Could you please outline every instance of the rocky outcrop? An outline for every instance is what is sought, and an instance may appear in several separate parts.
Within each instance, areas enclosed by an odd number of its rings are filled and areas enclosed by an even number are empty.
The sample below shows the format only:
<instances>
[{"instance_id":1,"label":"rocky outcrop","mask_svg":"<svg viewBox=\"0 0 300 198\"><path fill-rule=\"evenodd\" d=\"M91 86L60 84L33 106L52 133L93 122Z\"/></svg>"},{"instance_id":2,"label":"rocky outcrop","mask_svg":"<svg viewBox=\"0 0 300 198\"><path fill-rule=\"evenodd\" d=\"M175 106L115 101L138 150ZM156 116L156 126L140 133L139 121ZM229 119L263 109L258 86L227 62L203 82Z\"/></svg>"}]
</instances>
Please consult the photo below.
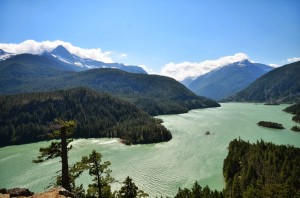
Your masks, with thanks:
<instances>
[{"instance_id":1,"label":"rocky outcrop","mask_svg":"<svg viewBox=\"0 0 300 198\"><path fill-rule=\"evenodd\" d=\"M34 193L29 190L25 188L14 188L12 189L0 189L0 198L13 197L28 197L33 195Z\"/></svg>"},{"instance_id":2,"label":"rocky outcrop","mask_svg":"<svg viewBox=\"0 0 300 198\"><path fill-rule=\"evenodd\" d=\"M62 198L74 198L74 194L73 194L65 189L63 188L54 188L46 192L35 194L34 194L27 189L23 188L15 188L13 189L8 189L10 190L2 189L0 191L0 198L8 198L12 197L23 198Z\"/></svg>"},{"instance_id":3,"label":"rocky outcrop","mask_svg":"<svg viewBox=\"0 0 300 198\"><path fill-rule=\"evenodd\" d=\"M8 194L4 194L0 193L0 198L10 198L10 195Z\"/></svg>"}]
</instances>

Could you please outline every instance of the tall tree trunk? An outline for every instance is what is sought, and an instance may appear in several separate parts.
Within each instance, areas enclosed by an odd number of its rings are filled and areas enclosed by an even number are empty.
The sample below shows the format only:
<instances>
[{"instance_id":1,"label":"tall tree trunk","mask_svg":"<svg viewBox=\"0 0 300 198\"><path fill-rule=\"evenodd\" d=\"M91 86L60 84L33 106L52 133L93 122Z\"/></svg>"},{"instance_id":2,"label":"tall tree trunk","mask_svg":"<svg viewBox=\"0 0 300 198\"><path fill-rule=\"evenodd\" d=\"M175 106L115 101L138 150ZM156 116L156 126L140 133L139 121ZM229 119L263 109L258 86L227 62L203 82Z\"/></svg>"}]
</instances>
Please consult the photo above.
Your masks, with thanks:
<instances>
[{"instance_id":1,"label":"tall tree trunk","mask_svg":"<svg viewBox=\"0 0 300 198\"><path fill-rule=\"evenodd\" d=\"M61 130L61 153L62 171L62 187L69 191L71 191L69 176L68 158L67 141L67 137L66 133L67 131L66 127L62 127Z\"/></svg>"},{"instance_id":2,"label":"tall tree trunk","mask_svg":"<svg viewBox=\"0 0 300 198\"><path fill-rule=\"evenodd\" d=\"M101 186L101 175L99 175L99 170L98 161L97 160L95 161L96 167L97 178L98 188L98 198L101 198L102 197Z\"/></svg>"}]
</instances>

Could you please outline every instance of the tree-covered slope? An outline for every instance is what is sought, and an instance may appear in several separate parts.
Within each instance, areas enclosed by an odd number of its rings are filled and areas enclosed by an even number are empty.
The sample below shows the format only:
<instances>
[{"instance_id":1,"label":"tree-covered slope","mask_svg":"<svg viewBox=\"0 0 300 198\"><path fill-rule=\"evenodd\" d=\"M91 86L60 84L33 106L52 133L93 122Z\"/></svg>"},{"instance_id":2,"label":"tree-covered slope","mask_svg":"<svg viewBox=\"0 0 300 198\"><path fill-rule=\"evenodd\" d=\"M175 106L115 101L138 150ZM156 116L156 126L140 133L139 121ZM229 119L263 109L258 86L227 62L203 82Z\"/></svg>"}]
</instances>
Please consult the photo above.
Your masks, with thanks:
<instances>
[{"instance_id":1,"label":"tree-covered slope","mask_svg":"<svg viewBox=\"0 0 300 198\"><path fill-rule=\"evenodd\" d=\"M289 146L281 145L276 145L271 143L267 143L263 141L259 141L255 144L251 144L241 140L233 140L229 146L229 152L224 161L223 172L226 183L226 189L225 189L227 197L300 197L300 153L300 149Z\"/></svg>"},{"instance_id":2,"label":"tree-covered slope","mask_svg":"<svg viewBox=\"0 0 300 198\"><path fill-rule=\"evenodd\" d=\"M28 54L20 54L0 62L0 94L9 94L18 93L31 92L35 90L37 85L45 79L55 76L64 75L70 73L73 69L67 64L60 62L53 58L36 55Z\"/></svg>"},{"instance_id":3,"label":"tree-covered slope","mask_svg":"<svg viewBox=\"0 0 300 198\"><path fill-rule=\"evenodd\" d=\"M294 114L293 118L291 119L294 121L300 123L300 103L296 103L298 104L294 104L284 109L283 111L293 114ZM296 125L294 129L298 127Z\"/></svg>"},{"instance_id":4,"label":"tree-covered slope","mask_svg":"<svg viewBox=\"0 0 300 198\"><path fill-rule=\"evenodd\" d=\"M300 97L300 61L298 62L292 63L275 69L267 73L259 78L243 90L225 100L227 101L254 102L291 102L298 101Z\"/></svg>"},{"instance_id":5,"label":"tree-covered slope","mask_svg":"<svg viewBox=\"0 0 300 198\"><path fill-rule=\"evenodd\" d=\"M52 67L47 64L46 66L39 63L28 64L23 62L16 63L9 60L0 62L0 69L1 73L0 80L0 94L10 94L32 92L38 92L53 91L63 89L68 89L78 87L86 87L97 91L106 92L118 97L122 97L137 105L144 110L152 115L178 113L183 113L195 108L214 107L220 106L215 101L202 97L197 96L180 83L171 78L155 75L138 74L125 72L117 69L93 69L79 72L61 71ZM18 72L20 68L23 72Z\"/></svg>"},{"instance_id":6,"label":"tree-covered slope","mask_svg":"<svg viewBox=\"0 0 300 198\"><path fill-rule=\"evenodd\" d=\"M283 111L293 114L300 115L300 103L296 103L298 104L294 104L284 109Z\"/></svg>"},{"instance_id":7,"label":"tree-covered slope","mask_svg":"<svg viewBox=\"0 0 300 198\"><path fill-rule=\"evenodd\" d=\"M216 102L206 98L197 96L181 84L172 78L156 75L149 75L129 73L114 69L94 69L74 74L71 76L66 76L61 80L66 83L55 84L57 87L64 88L69 88L79 86L89 87L94 90L107 92L117 96L125 98L137 105L144 110L152 115L176 113L182 113L194 108L216 107L219 106ZM53 83L59 83L59 81Z\"/></svg>"},{"instance_id":8,"label":"tree-covered slope","mask_svg":"<svg viewBox=\"0 0 300 198\"><path fill-rule=\"evenodd\" d=\"M82 137L86 138L95 137L118 137L124 139L125 143L129 144L144 143L151 143L167 141L172 138L171 133L165 127L161 125L161 120L155 119L150 116L145 112L130 103L103 93L99 93L85 88L76 88L71 90L42 93L35 93L14 95L4 96L0 96L0 146L15 144L28 143L48 139L45 135L48 131L50 122L57 118L65 120L75 120L77 123L77 128L75 134L76 138Z\"/></svg>"},{"instance_id":9,"label":"tree-covered slope","mask_svg":"<svg viewBox=\"0 0 300 198\"><path fill-rule=\"evenodd\" d=\"M212 71L197 78L188 85L191 90L198 95L206 96L215 100L220 100L226 98L231 95L238 92L246 87L259 77L269 71L273 69L272 67L265 65L251 62L247 60L230 64Z\"/></svg>"},{"instance_id":10,"label":"tree-covered slope","mask_svg":"<svg viewBox=\"0 0 300 198\"><path fill-rule=\"evenodd\" d=\"M263 198L261 197L291 198L300 197L300 165L300 149L290 146L280 145L276 145L272 143L267 143L262 140L252 144L239 139L235 139L230 142L228 149L229 151L227 156L224 160L223 169L226 185L222 191L213 191L207 186L202 188L196 181L191 189L184 188L184 189L179 188L176 198L185 198L189 197L194 198L198 197L209 198L221 198L225 197L232 198Z\"/></svg>"}]
</instances>

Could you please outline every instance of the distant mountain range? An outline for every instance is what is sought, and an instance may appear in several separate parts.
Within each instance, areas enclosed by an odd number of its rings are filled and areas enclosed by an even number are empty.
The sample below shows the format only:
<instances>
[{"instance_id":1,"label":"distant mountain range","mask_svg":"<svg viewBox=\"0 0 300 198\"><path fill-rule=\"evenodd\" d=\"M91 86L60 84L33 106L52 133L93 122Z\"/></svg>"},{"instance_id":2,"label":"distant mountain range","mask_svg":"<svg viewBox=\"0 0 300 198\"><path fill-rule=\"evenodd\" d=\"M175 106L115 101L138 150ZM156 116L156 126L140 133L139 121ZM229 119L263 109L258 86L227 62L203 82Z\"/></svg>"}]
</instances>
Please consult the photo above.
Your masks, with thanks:
<instances>
[{"instance_id":1,"label":"distant mountain range","mask_svg":"<svg viewBox=\"0 0 300 198\"><path fill-rule=\"evenodd\" d=\"M219 68L200 76L194 80L190 79L185 79L182 83L184 84L195 93L215 100L220 100L228 97L247 87L249 85L255 80L264 74L272 70L274 68L263 64L253 63L248 60L245 60L240 62L236 62Z\"/></svg>"},{"instance_id":2,"label":"distant mountain range","mask_svg":"<svg viewBox=\"0 0 300 198\"><path fill-rule=\"evenodd\" d=\"M81 71L96 68L114 68L129 72L136 73L140 73L147 74L147 72L142 68L138 66L125 65L120 63L106 63L99 61L91 59L86 58L82 58L76 55L70 53L66 48L61 45L59 45L54 49L50 52L45 52L39 55L43 57L47 57L50 59L55 59L57 64L61 66L64 65L64 70L77 71ZM17 55L10 53L6 52L0 49L0 61L2 61Z\"/></svg>"},{"instance_id":3,"label":"distant mountain range","mask_svg":"<svg viewBox=\"0 0 300 198\"><path fill-rule=\"evenodd\" d=\"M214 101L204 97L199 97L180 83L171 78L162 76L132 73L110 68L91 69L80 71L81 67L68 63L78 59L60 47L58 47L49 54L38 55L26 54L17 55L0 62L0 94L10 94L34 92L42 92L79 87L84 87L92 89L99 92L105 92L124 99L133 103L145 111L152 115L179 113L186 112L191 109L209 107L216 107L220 105ZM74 68L79 68L76 73ZM65 61L61 61L63 56Z\"/></svg>"},{"instance_id":4,"label":"distant mountain range","mask_svg":"<svg viewBox=\"0 0 300 198\"><path fill-rule=\"evenodd\" d=\"M274 102L278 103L283 102L295 102L300 101L300 61L294 63L288 64L275 69L267 73L259 78L246 88L234 95L225 100L227 101L250 102L270 102L270 103Z\"/></svg>"}]
</instances>

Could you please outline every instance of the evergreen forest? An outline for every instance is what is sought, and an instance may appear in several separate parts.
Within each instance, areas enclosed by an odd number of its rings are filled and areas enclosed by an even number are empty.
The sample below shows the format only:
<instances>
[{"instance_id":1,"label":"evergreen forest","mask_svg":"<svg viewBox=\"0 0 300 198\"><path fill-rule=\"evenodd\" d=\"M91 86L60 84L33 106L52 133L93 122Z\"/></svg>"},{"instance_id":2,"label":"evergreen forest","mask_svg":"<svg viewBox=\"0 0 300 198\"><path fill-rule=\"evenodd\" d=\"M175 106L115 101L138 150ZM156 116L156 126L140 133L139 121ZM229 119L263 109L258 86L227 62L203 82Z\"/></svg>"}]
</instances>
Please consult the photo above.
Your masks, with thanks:
<instances>
[{"instance_id":1,"label":"evergreen forest","mask_svg":"<svg viewBox=\"0 0 300 198\"><path fill-rule=\"evenodd\" d=\"M292 105L284 109L284 111L295 115L293 117L292 120L299 123L300 123L300 103L298 103L293 105Z\"/></svg>"},{"instance_id":2,"label":"evergreen forest","mask_svg":"<svg viewBox=\"0 0 300 198\"><path fill-rule=\"evenodd\" d=\"M161 124L162 120L154 118L136 106L126 101L116 98L104 93L100 93L84 88L75 88L70 90L41 93L35 93L14 95L0 96L0 146L28 143L46 140L49 130L49 126L54 119L71 120L76 120L77 126L73 138L89 138L112 137L121 138L124 143L129 144L140 144L161 142L170 140L172 137L171 133Z\"/></svg>"},{"instance_id":3,"label":"evergreen forest","mask_svg":"<svg viewBox=\"0 0 300 198\"><path fill-rule=\"evenodd\" d=\"M292 146L280 145L276 145L272 143L265 142L262 140L253 144L239 139L235 139L230 142L228 149L229 149L228 156L224 159L223 170L226 186L222 191L211 190L208 186L202 187L196 181L191 189L185 188L179 188L176 198L220 198L224 197L233 198L261 198L265 197L284 198L293 198L300 197L300 149Z\"/></svg>"},{"instance_id":4,"label":"evergreen forest","mask_svg":"<svg viewBox=\"0 0 300 198\"><path fill-rule=\"evenodd\" d=\"M57 60L54 60L48 57L29 54L21 54L0 62L0 95L27 93L34 92L44 92L61 90L65 90L78 87L83 87L91 89L98 92L104 92L114 96L119 97L133 103L151 115L173 114L178 113L185 113L192 109L198 108L219 107L220 105L213 100L195 95L195 94L180 83L173 79L165 76L130 73L116 69L104 68L96 69L92 69L85 71L70 71L68 64L62 63L58 64Z\"/></svg>"},{"instance_id":5,"label":"evergreen forest","mask_svg":"<svg viewBox=\"0 0 300 198\"><path fill-rule=\"evenodd\" d=\"M229 152L224 161L223 168L223 172L226 183L225 193L227 197L282 197L289 198L300 197L300 149L284 145L276 145L272 143L267 143L262 140L255 143L257 144L252 144L239 139L232 140L229 145Z\"/></svg>"},{"instance_id":6,"label":"evergreen forest","mask_svg":"<svg viewBox=\"0 0 300 198\"><path fill-rule=\"evenodd\" d=\"M227 98L226 101L249 102L265 102L274 103L295 102L299 102L300 80L300 61L291 63L275 69L265 74L256 80L247 87L241 91Z\"/></svg>"}]
</instances>

